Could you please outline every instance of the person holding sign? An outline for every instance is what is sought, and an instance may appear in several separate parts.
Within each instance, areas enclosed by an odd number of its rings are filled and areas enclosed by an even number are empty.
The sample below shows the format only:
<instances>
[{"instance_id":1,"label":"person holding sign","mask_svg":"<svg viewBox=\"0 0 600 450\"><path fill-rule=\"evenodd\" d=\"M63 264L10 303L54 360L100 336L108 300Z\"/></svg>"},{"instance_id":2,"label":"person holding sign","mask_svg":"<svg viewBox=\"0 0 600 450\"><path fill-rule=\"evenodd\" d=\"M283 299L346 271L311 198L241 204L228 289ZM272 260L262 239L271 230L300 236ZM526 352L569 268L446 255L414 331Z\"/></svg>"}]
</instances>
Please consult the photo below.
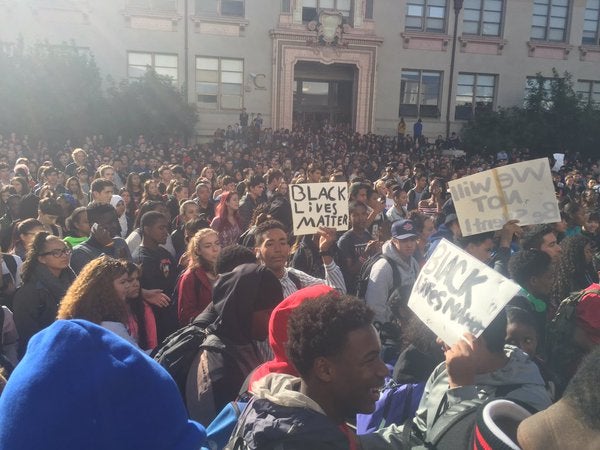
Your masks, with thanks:
<instances>
[{"instance_id":1,"label":"person holding sign","mask_svg":"<svg viewBox=\"0 0 600 450\"><path fill-rule=\"evenodd\" d=\"M268 220L257 226L255 233L256 246L255 250L257 259L274 273L281 283L285 298L300 289L317 284L325 284L336 289L341 293L346 294L346 287L341 270L334 261L331 255L336 239L336 229L323 227L319 228L319 253L322 259L325 272L325 279L315 278L297 269L286 267L290 252L290 247L287 233L283 224L275 220Z\"/></svg>"},{"instance_id":2,"label":"person holding sign","mask_svg":"<svg viewBox=\"0 0 600 450\"><path fill-rule=\"evenodd\" d=\"M506 332L506 315L503 310L477 339L468 332L452 346L444 345L445 361L436 368L428 380L419 406L413 422L404 426L412 426L412 435L419 434L427 439L427 432L438 418L455 405L469 400L505 397L525 403L539 412L553 404L537 365L519 348L504 344ZM360 436L362 449L404 448L402 439L409 435L401 426L392 425L369 435Z\"/></svg>"}]
</instances>

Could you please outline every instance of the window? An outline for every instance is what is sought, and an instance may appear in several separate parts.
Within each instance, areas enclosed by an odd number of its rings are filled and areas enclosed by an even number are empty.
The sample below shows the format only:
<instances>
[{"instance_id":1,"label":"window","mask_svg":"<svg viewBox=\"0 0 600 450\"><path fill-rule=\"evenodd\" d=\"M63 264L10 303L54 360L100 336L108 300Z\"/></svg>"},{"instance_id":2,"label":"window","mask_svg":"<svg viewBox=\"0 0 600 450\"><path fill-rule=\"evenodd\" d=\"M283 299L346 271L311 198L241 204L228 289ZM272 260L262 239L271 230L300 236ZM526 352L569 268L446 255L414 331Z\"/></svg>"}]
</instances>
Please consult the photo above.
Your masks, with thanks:
<instances>
[{"instance_id":1,"label":"window","mask_svg":"<svg viewBox=\"0 0 600 450\"><path fill-rule=\"evenodd\" d=\"M441 90L441 72L435 72L415 70L403 70L401 77L401 86L399 116L426 117L439 117L440 114L439 105Z\"/></svg>"},{"instance_id":2,"label":"window","mask_svg":"<svg viewBox=\"0 0 600 450\"><path fill-rule=\"evenodd\" d=\"M405 30L410 31L441 32L445 32L446 8L446 0L408 0L406 7L406 15Z\"/></svg>"},{"instance_id":3,"label":"window","mask_svg":"<svg viewBox=\"0 0 600 450\"><path fill-rule=\"evenodd\" d=\"M343 17L347 19L350 17L352 2L351 0L303 0L302 17L303 22L310 22L318 19L318 14L319 10L324 9L335 10L341 12Z\"/></svg>"},{"instance_id":4,"label":"window","mask_svg":"<svg viewBox=\"0 0 600 450\"><path fill-rule=\"evenodd\" d=\"M582 44L586 45L600 45L600 0L587 0L584 16L584 22Z\"/></svg>"},{"instance_id":5,"label":"window","mask_svg":"<svg viewBox=\"0 0 600 450\"><path fill-rule=\"evenodd\" d=\"M196 94L199 107L205 109L241 109L243 100L243 60L212 57L196 57Z\"/></svg>"},{"instance_id":6,"label":"window","mask_svg":"<svg viewBox=\"0 0 600 450\"><path fill-rule=\"evenodd\" d=\"M465 0L464 5L463 33L467 34L485 36L500 36L502 28L503 6L503 0Z\"/></svg>"},{"instance_id":7,"label":"window","mask_svg":"<svg viewBox=\"0 0 600 450\"><path fill-rule=\"evenodd\" d=\"M566 38L567 22L569 10L569 0L534 0L531 35L531 39L558 42L564 42Z\"/></svg>"},{"instance_id":8,"label":"window","mask_svg":"<svg viewBox=\"0 0 600 450\"><path fill-rule=\"evenodd\" d=\"M481 74L459 73L458 75L456 99L455 100L455 119L460 120L466 120L470 119L478 112L493 109L496 80L496 75Z\"/></svg>"},{"instance_id":9,"label":"window","mask_svg":"<svg viewBox=\"0 0 600 450\"><path fill-rule=\"evenodd\" d=\"M282 0L281 5L281 9L282 13L291 13L291 0Z\"/></svg>"},{"instance_id":10,"label":"window","mask_svg":"<svg viewBox=\"0 0 600 450\"><path fill-rule=\"evenodd\" d=\"M578 80L576 87L578 93L581 97L581 99L585 104L600 105L600 81Z\"/></svg>"},{"instance_id":11,"label":"window","mask_svg":"<svg viewBox=\"0 0 600 450\"><path fill-rule=\"evenodd\" d=\"M178 78L178 59L177 55L134 52L128 52L128 76L130 80L137 79L144 76L148 68L153 68L157 74L170 77L173 84L176 85Z\"/></svg>"},{"instance_id":12,"label":"window","mask_svg":"<svg viewBox=\"0 0 600 450\"><path fill-rule=\"evenodd\" d=\"M172 12L177 10L177 4L176 0L127 0L126 4L128 8L132 9L145 10L160 12Z\"/></svg>"},{"instance_id":13,"label":"window","mask_svg":"<svg viewBox=\"0 0 600 450\"><path fill-rule=\"evenodd\" d=\"M374 17L374 0L366 0L365 11L365 19L373 19Z\"/></svg>"},{"instance_id":14,"label":"window","mask_svg":"<svg viewBox=\"0 0 600 450\"><path fill-rule=\"evenodd\" d=\"M195 10L197 15L213 15L231 17L245 17L245 4L244 0L195 0Z\"/></svg>"}]
</instances>

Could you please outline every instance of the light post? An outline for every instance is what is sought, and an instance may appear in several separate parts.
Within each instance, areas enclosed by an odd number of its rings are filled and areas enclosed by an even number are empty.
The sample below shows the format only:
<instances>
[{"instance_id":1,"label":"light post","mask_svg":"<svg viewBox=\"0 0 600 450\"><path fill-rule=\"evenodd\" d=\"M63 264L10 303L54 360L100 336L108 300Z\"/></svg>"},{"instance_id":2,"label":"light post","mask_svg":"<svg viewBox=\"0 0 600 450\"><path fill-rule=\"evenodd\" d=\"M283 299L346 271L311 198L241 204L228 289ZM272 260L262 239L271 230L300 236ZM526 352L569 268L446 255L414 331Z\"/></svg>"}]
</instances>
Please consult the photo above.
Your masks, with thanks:
<instances>
[{"instance_id":1,"label":"light post","mask_svg":"<svg viewBox=\"0 0 600 450\"><path fill-rule=\"evenodd\" d=\"M454 72L456 50L457 32L458 21L460 12L463 6L463 0L454 0L454 21L453 36L451 54L450 70L449 79L449 84L447 101L446 122L446 138L448 139L450 135L450 124L451 104L453 88Z\"/></svg>"}]
</instances>

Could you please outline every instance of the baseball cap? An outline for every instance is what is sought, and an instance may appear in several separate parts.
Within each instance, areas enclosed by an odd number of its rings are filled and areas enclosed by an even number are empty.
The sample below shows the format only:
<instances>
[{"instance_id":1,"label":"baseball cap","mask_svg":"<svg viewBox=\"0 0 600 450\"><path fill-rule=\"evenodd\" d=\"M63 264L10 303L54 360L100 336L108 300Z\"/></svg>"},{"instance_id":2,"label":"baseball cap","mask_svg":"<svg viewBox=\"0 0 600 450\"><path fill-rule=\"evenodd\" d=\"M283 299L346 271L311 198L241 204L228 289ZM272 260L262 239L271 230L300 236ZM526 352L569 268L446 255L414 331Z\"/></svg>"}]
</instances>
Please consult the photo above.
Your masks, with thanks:
<instances>
[{"instance_id":1,"label":"baseball cap","mask_svg":"<svg viewBox=\"0 0 600 450\"><path fill-rule=\"evenodd\" d=\"M407 219L402 219L404 220L399 220L393 223L391 229L391 237L395 239L401 240L418 237L418 235L415 231L414 225L412 221Z\"/></svg>"}]
</instances>

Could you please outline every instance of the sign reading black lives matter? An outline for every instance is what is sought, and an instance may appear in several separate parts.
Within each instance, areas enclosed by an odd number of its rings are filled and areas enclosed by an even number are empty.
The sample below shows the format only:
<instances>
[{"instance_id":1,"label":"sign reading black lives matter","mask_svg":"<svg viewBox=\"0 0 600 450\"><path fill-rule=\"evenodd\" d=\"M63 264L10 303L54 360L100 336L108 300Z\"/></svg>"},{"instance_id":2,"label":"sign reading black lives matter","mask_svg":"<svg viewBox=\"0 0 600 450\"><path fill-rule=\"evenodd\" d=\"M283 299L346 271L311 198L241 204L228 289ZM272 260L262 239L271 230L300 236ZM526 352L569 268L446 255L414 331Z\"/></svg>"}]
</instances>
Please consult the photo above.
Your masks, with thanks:
<instances>
[{"instance_id":1,"label":"sign reading black lives matter","mask_svg":"<svg viewBox=\"0 0 600 450\"><path fill-rule=\"evenodd\" d=\"M520 290L519 286L443 238L438 245L420 273L412 290L408 305L421 320L440 338L449 346L459 341L465 332L469 332L478 337L511 299Z\"/></svg>"},{"instance_id":2,"label":"sign reading black lives matter","mask_svg":"<svg viewBox=\"0 0 600 450\"><path fill-rule=\"evenodd\" d=\"M289 192L292 211L293 225L293 232L296 236L316 233L319 227L327 227L334 228L338 231L349 229L348 192L348 185L343 182L334 182L332 183L321 183L293 184L289 186Z\"/></svg>"},{"instance_id":3,"label":"sign reading black lives matter","mask_svg":"<svg viewBox=\"0 0 600 450\"><path fill-rule=\"evenodd\" d=\"M518 219L521 226L527 225L560 222L560 214L553 183L548 158L535 159L496 168L448 182L463 236L467 236L501 229L507 221Z\"/></svg>"}]
</instances>

